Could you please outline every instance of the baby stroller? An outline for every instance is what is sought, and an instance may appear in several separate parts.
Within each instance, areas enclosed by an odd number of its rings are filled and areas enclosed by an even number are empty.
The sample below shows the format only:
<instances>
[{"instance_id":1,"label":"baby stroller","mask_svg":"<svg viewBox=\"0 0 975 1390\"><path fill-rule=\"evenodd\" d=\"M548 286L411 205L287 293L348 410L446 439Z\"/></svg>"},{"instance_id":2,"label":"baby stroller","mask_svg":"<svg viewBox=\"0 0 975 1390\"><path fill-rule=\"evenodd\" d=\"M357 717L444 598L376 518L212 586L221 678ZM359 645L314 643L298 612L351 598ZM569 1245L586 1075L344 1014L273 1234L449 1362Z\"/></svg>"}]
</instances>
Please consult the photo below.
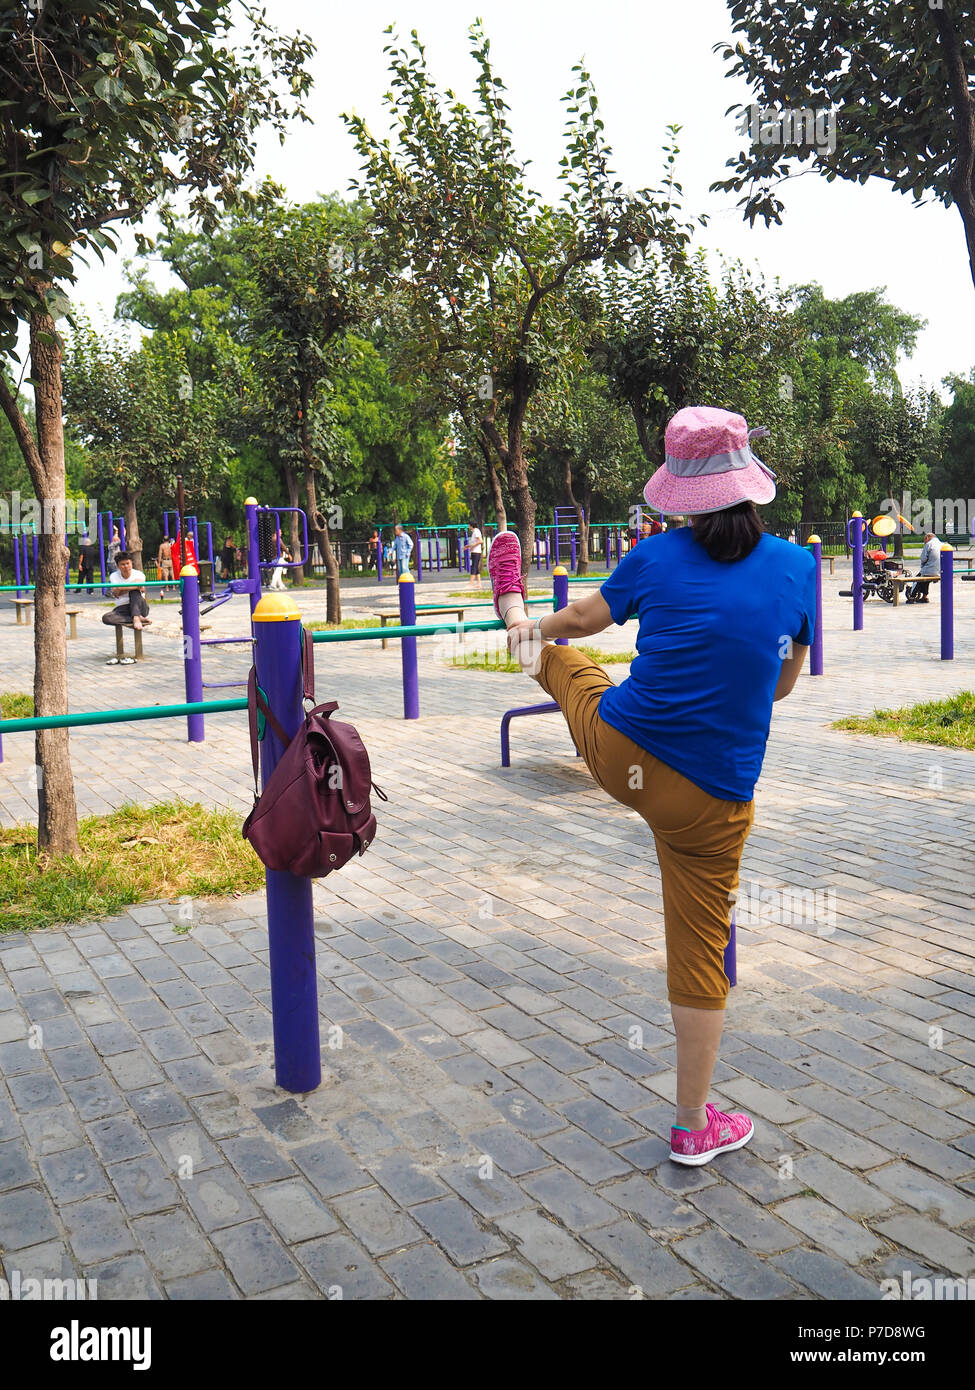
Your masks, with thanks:
<instances>
[{"instance_id":1,"label":"baby stroller","mask_svg":"<svg viewBox=\"0 0 975 1390\"><path fill-rule=\"evenodd\" d=\"M894 585L890 581L892 575L903 575L905 572L902 564L897 560L887 556L882 550L864 551L863 562L863 584L862 589L864 600L874 594L888 604L894 602Z\"/></svg>"}]
</instances>

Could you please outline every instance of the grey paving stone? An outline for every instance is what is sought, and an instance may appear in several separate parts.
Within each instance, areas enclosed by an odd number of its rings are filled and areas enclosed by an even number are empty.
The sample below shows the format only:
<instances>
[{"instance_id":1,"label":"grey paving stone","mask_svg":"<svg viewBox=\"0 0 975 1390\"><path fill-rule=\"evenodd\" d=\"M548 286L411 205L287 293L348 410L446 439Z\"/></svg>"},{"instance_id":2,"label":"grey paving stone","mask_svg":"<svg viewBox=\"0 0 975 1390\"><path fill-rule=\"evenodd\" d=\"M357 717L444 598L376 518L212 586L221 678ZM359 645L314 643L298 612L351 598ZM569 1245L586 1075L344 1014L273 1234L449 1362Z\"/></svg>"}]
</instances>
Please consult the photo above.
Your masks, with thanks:
<instances>
[{"instance_id":1,"label":"grey paving stone","mask_svg":"<svg viewBox=\"0 0 975 1390\"><path fill-rule=\"evenodd\" d=\"M193 1057L164 1064L164 1071L181 1096L191 1097L216 1093L223 1089L223 1082L211 1064L206 1059Z\"/></svg>"},{"instance_id":2,"label":"grey paving stone","mask_svg":"<svg viewBox=\"0 0 975 1390\"><path fill-rule=\"evenodd\" d=\"M590 1270L563 1280L559 1286L564 1298L572 1300L597 1301L633 1301L630 1286L624 1281L606 1271Z\"/></svg>"},{"instance_id":3,"label":"grey paving stone","mask_svg":"<svg viewBox=\"0 0 975 1390\"><path fill-rule=\"evenodd\" d=\"M152 1129L150 1136L158 1151L167 1170L180 1179L191 1177L208 1168L224 1165L225 1159L197 1124L191 1122L170 1127Z\"/></svg>"},{"instance_id":4,"label":"grey paving stone","mask_svg":"<svg viewBox=\"0 0 975 1390\"><path fill-rule=\"evenodd\" d=\"M432 1245L419 1245L383 1258L379 1265L409 1301L457 1301L478 1300L479 1294L458 1270L454 1269L439 1251Z\"/></svg>"},{"instance_id":5,"label":"grey paving stone","mask_svg":"<svg viewBox=\"0 0 975 1390\"><path fill-rule=\"evenodd\" d=\"M349 1229L354 1237L374 1256L386 1254L422 1239L422 1233L413 1221L379 1188L372 1187L333 1198L331 1204L333 1210Z\"/></svg>"},{"instance_id":6,"label":"grey paving stone","mask_svg":"<svg viewBox=\"0 0 975 1390\"><path fill-rule=\"evenodd\" d=\"M100 1159L106 1164L151 1153L152 1149L145 1131L131 1117L120 1115L92 1122L87 1127L88 1135Z\"/></svg>"},{"instance_id":7,"label":"grey paving stone","mask_svg":"<svg viewBox=\"0 0 975 1390\"><path fill-rule=\"evenodd\" d=\"M294 1246L294 1253L311 1276L315 1283L331 1301L392 1299L396 1292L380 1266L372 1261L363 1248L345 1235L335 1234ZM402 1256L391 1256L394 1262L402 1260Z\"/></svg>"},{"instance_id":8,"label":"grey paving stone","mask_svg":"<svg viewBox=\"0 0 975 1390\"><path fill-rule=\"evenodd\" d=\"M382 1153L391 1151L399 1147L399 1139L391 1129L375 1116L365 1110L347 1119L337 1119L334 1126L345 1143L360 1159L369 1158Z\"/></svg>"},{"instance_id":9,"label":"grey paving stone","mask_svg":"<svg viewBox=\"0 0 975 1390\"><path fill-rule=\"evenodd\" d=\"M591 1268L598 1263L598 1258L553 1221L537 1211L520 1211L498 1217L495 1224L510 1237L519 1253L532 1264L549 1280L556 1281Z\"/></svg>"},{"instance_id":10,"label":"grey paving stone","mask_svg":"<svg viewBox=\"0 0 975 1390\"><path fill-rule=\"evenodd\" d=\"M522 1178L521 1185L526 1191L563 1222L569 1230L582 1231L616 1220L617 1213L609 1204L573 1175L562 1169L554 1169Z\"/></svg>"},{"instance_id":11,"label":"grey paving stone","mask_svg":"<svg viewBox=\"0 0 975 1390\"><path fill-rule=\"evenodd\" d=\"M893 1204L890 1196L873 1185L873 1173L869 1182L856 1177L848 1170L822 1154L811 1152L798 1155L794 1165L794 1172L802 1187L812 1190L848 1215L859 1217L871 1217L890 1208Z\"/></svg>"},{"instance_id":12,"label":"grey paving stone","mask_svg":"<svg viewBox=\"0 0 975 1390\"><path fill-rule=\"evenodd\" d=\"M667 1250L643 1231L634 1222L624 1221L588 1233L587 1240L646 1297L662 1297L694 1282L695 1275Z\"/></svg>"},{"instance_id":13,"label":"grey paving stone","mask_svg":"<svg viewBox=\"0 0 975 1390\"><path fill-rule=\"evenodd\" d=\"M147 990L144 997L122 1001L126 1020L130 1026L140 1034L152 1030L167 1026L171 1021L172 1017L171 1011L156 999L149 997Z\"/></svg>"},{"instance_id":14,"label":"grey paving stone","mask_svg":"<svg viewBox=\"0 0 975 1390\"><path fill-rule=\"evenodd\" d=\"M54 1240L59 1237L54 1210L46 1194L38 1187L22 1187L0 1195L0 1249L8 1252Z\"/></svg>"},{"instance_id":15,"label":"grey paving stone","mask_svg":"<svg viewBox=\"0 0 975 1390\"><path fill-rule=\"evenodd\" d=\"M612 1067L602 1066L586 1072L576 1074L574 1080L588 1089L595 1096L619 1111L628 1112L646 1105L648 1100L648 1092L634 1081L622 1075Z\"/></svg>"},{"instance_id":16,"label":"grey paving stone","mask_svg":"<svg viewBox=\"0 0 975 1390\"><path fill-rule=\"evenodd\" d=\"M22 1002L25 1014L33 1022L46 1021L58 1016L67 1014L67 1005L63 997L57 989L51 989L25 996Z\"/></svg>"},{"instance_id":17,"label":"grey paving stone","mask_svg":"<svg viewBox=\"0 0 975 1390\"><path fill-rule=\"evenodd\" d=\"M181 1190L205 1232L210 1232L250 1220L260 1214L245 1189L228 1167L206 1170L181 1182Z\"/></svg>"},{"instance_id":18,"label":"grey paving stone","mask_svg":"<svg viewBox=\"0 0 975 1390\"><path fill-rule=\"evenodd\" d=\"M823 1299L832 1300L876 1301L881 1298L879 1283L857 1274L839 1261L821 1252L798 1248L773 1257L770 1262L788 1277Z\"/></svg>"},{"instance_id":19,"label":"grey paving stone","mask_svg":"<svg viewBox=\"0 0 975 1390\"><path fill-rule=\"evenodd\" d=\"M871 1171L870 1181L897 1202L905 1203L923 1213L934 1215L947 1226L957 1227L975 1221L975 1201L926 1173L901 1162L895 1162Z\"/></svg>"},{"instance_id":20,"label":"grey paving stone","mask_svg":"<svg viewBox=\"0 0 975 1390\"><path fill-rule=\"evenodd\" d=\"M891 1154L904 1158L942 1178L954 1179L963 1177L975 1171L975 1157L967 1156L954 1147L943 1144L898 1123L893 1123L871 1131L867 1137L884 1147L885 1157Z\"/></svg>"},{"instance_id":21,"label":"grey paving stone","mask_svg":"<svg viewBox=\"0 0 975 1390\"><path fill-rule=\"evenodd\" d=\"M538 1102L535 1098L520 1089L507 1092L500 1096L491 1098L490 1103L517 1129L532 1138L537 1138L565 1128L565 1123L562 1117Z\"/></svg>"},{"instance_id":22,"label":"grey paving stone","mask_svg":"<svg viewBox=\"0 0 975 1390\"><path fill-rule=\"evenodd\" d=\"M884 1244L863 1227L824 1202L815 1198L799 1196L786 1200L775 1208L776 1214L809 1238L849 1263L854 1264L882 1252Z\"/></svg>"},{"instance_id":23,"label":"grey paving stone","mask_svg":"<svg viewBox=\"0 0 975 1390\"><path fill-rule=\"evenodd\" d=\"M508 1246L499 1236L484 1228L472 1210L458 1198L448 1197L421 1204L413 1208L412 1212L418 1222L446 1252L454 1263L463 1266L491 1256L508 1252Z\"/></svg>"},{"instance_id":24,"label":"grey paving stone","mask_svg":"<svg viewBox=\"0 0 975 1390\"><path fill-rule=\"evenodd\" d=\"M632 1165L619 1154L608 1149L578 1129L571 1128L540 1139L540 1146L558 1162L588 1183L597 1184L631 1171Z\"/></svg>"},{"instance_id":25,"label":"grey paving stone","mask_svg":"<svg viewBox=\"0 0 975 1390\"><path fill-rule=\"evenodd\" d=\"M126 1023L114 1021L89 1027L88 1032L89 1039L97 1052L104 1057L136 1049L139 1044L138 1036Z\"/></svg>"},{"instance_id":26,"label":"grey paving stone","mask_svg":"<svg viewBox=\"0 0 975 1390\"><path fill-rule=\"evenodd\" d=\"M704 1215L687 1201L680 1200L661 1190L643 1176L635 1174L623 1181L604 1185L600 1190L600 1195L617 1208L636 1216L655 1234L670 1235L700 1227L705 1221Z\"/></svg>"},{"instance_id":27,"label":"grey paving stone","mask_svg":"<svg viewBox=\"0 0 975 1390\"><path fill-rule=\"evenodd\" d=\"M131 1228L142 1252L161 1278L166 1281L206 1271L213 1267L217 1258L211 1245L188 1214L182 1209L138 1218L131 1223Z\"/></svg>"},{"instance_id":28,"label":"grey paving stone","mask_svg":"<svg viewBox=\"0 0 975 1390\"><path fill-rule=\"evenodd\" d=\"M282 1239L289 1245L327 1235L339 1230L339 1223L326 1206L302 1179L295 1179L275 1183L255 1189L252 1195L260 1205L268 1221Z\"/></svg>"},{"instance_id":29,"label":"grey paving stone","mask_svg":"<svg viewBox=\"0 0 975 1390\"><path fill-rule=\"evenodd\" d=\"M105 1060L105 1065L122 1091L137 1090L162 1083L164 1078L160 1069L148 1055L140 1050L108 1056Z\"/></svg>"},{"instance_id":30,"label":"grey paving stone","mask_svg":"<svg viewBox=\"0 0 975 1390\"><path fill-rule=\"evenodd\" d=\"M223 1257L232 1276L247 1297L297 1280L301 1276L298 1267L264 1221L256 1220L217 1231L211 1238Z\"/></svg>"},{"instance_id":31,"label":"grey paving stone","mask_svg":"<svg viewBox=\"0 0 975 1390\"><path fill-rule=\"evenodd\" d=\"M129 1216L136 1216L164 1210L178 1202L178 1191L167 1175L165 1170L155 1157L141 1157L114 1165L107 1170L113 1185Z\"/></svg>"},{"instance_id":32,"label":"grey paving stone","mask_svg":"<svg viewBox=\"0 0 975 1390\"><path fill-rule=\"evenodd\" d=\"M603 1144L618 1144L624 1141L637 1138L641 1132L637 1124L623 1118L618 1112L601 1100L591 1098L563 1105L562 1112L569 1121Z\"/></svg>"},{"instance_id":33,"label":"grey paving stone","mask_svg":"<svg viewBox=\"0 0 975 1390\"><path fill-rule=\"evenodd\" d=\"M471 1271L471 1280L486 1298L501 1301L558 1301L558 1294L545 1283L537 1272L528 1265L513 1257L503 1257L486 1263Z\"/></svg>"},{"instance_id":34,"label":"grey paving stone","mask_svg":"<svg viewBox=\"0 0 975 1390\"><path fill-rule=\"evenodd\" d=\"M492 1219L501 1214L518 1210L532 1205L531 1199L496 1167L488 1154L484 1154L467 1163L456 1163L440 1168L439 1175L460 1196L485 1218Z\"/></svg>"},{"instance_id":35,"label":"grey paving stone","mask_svg":"<svg viewBox=\"0 0 975 1390\"><path fill-rule=\"evenodd\" d=\"M83 1266L136 1250L136 1241L117 1202L111 1198L92 1198L64 1207L63 1216L72 1249Z\"/></svg>"},{"instance_id":36,"label":"grey paving stone","mask_svg":"<svg viewBox=\"0 0 975 1390\"><path fill-rule=\"evenodd\" d=\"M23 1117L23 1130L35 1158L79 1146L84 1143L85 1136L71 1106L65 1105L51 1110L25 1113Z\"/></svg>"},{"instance_id":37,"label":"grey paving stone","mask_svg":"<svg viewBox=\"0 0 975 1390\"><path fill-rule=\"evenodd\" d=\"M237 1097L226 1091L191 1098L191 1105L203 1126L214 1139L228 1138L251 1126L251 1119Z\"/></svg>"},{"instance_id":38,"label":"grey paving stone","mask_svg":"<svg viewBox=\"0 0 975 1390\"><path fill-rule=\"evenodd\" d=\"M91 1266L87 1272L88 1278L96 1280L99 1301L158 1301L162 1299L161 1290L144 1258L138 1254L128 1254L98 1265Z\"/></svg>"},{"instance_id":39,"label":"grey paving stone","mask_svg":"<svg viewBox=\"0 0 975 1390\"><path fill-rule=\"evenodd\" d=\"M722 1233L711 1231L689 1236L673 1244L671 1249L677 1257L736 1299L772 1299L786 1297L793 1292L795 1286L772 1268L770 1264L743 1250Z\"/></svg>"},{"instance_id":40,"label":"grey paving stone","mask_svg":"<svg viewBox=\"0 0 975 1390\"><path fill-rule=\"evenodd\" d=\"M126 1107L126 1102L111 1079L105 1076L101 1076L80 1082L69 1084L64 1088L82 1121L88 1122L122 1112Z\"/></svg>"},{"instance_id":41,"label":"grey paving stone","mask_svg":"<svg viewBox=\"0 0 975 1390\"><path fill-rule=\"evenodd\" d=\"M889 1157L888 1150L827 1120L811 1119L793 1127L793 1134L807 1147L827 1154L845 1166L858 1169L869 1169L885 1162Z\"/></svg>"},{"instance_id":42,"label":"grey paving stone","mask_svg":"<svg viewBox=\"0 0 975 1390\"><path fill-rule=\"evenodd\" d=\"M60 1207L87 1197L107 1194L110 1189L103 1169L90 1149L85 1146L59 1152L39 1159L38 1165L44 1180L56 1204Z\"/></svg>"},{"instance_id":43,"label":"grey paving stone","mask_svg":"<svg viewBox=\"0 0 975 1390\"><path fill-rule=\"evenodd\" d=\"M577 1085L543 1062L532 1061L506 1067L507 1074L519 1085L544 1104L551 1105L584 1098L584 1093Z\"/></svg>"},{"instance_id":44,"label":"grey paving stone","mask_svg":"<svg viewBox=\"0 0 975 1390\"><path fill-rule=\"evenodd\" d=\"M223 1141L220 1146L245 1184L252 1185L295 1176L294 1165L281 1156L267 1140L260 1136L243 1136Z\"/></svg>"},{"instance_id":45,"label":"grey paving stone","mask_svg":"<svg viewBox=\"0 0 975 1390\"><path fill-rule=\"evenodd\" d=\"M688 1200L701 1211L717 1226L732 1236L748 1249L760 1254L777 1253L798 1245L801 1239L796 1232L765 1210L745 1194L723 1183L689 1195Z\"/></svg>"},{"instance_id":46,"label":"grey paving stone","mask_svg":"<svg viewBox=\"0 0 975 1390\"><path fill-rule=\"evenodd\" d=\"M402 1149L370 1160L367 1165L369 1171L379 1185L401 1206L407 1207L448 1193L447 1187L416 1158Z\"/></svg>"},{"instance_id":47,"label":"grey paving stone","mask_svg":"<svg viewBox=\"0 0 975 1390\"><path fill-rule=\"evenodd\" d=\"M369 1175L353 1161L340 1146L329 1141L318 1141L291 1149L291 1157L312 1184L324 1197L329 1198L368 1187L370 1183Z\"/></svg>"},{"instance_id":48,"label":"grey paving stone","mask_svg":"<svg viewBox=\"0 0 975 1390\"><path fill-rule=\"evenodd\" d=\"M16 1252L16 1265L11 1259L4 1276L12 1282L14 1266L21 1276L21 1289L27 1279L43 1280L50 1279L79 1281L74 1290L79 1300L86 1298L90 1291L73 1258L61 1240L43 1242ZM97 1298L97 1287L93 1294Z\"/></svg>"},{"instance_id":49,"label":"grey paving stone","mask_svg":"<svg viewBox=\"0 0 975 1390\"><path fill-rule=\"evenodd\" d=\"M922 1256L936 1267L967 1279L975 1273L975 1235L968 1237L955 1234L927 1217L911 1214L895 1216L875 1223L877 1231L898 1244Z\"/></svg>"},{"instance_id":50,"label":"grey paving stone","mask_svg":"<svg viewBox=\"0 0 975 1390\"><path fill-rule=\"evenodd\" d=\"M0 1191L16 1188L38 1180L38 1176L30 1160L26 1146L19 1138L0 1143Z\"/></svg>"},{"instance_id":51,"label":"grey paving stone","mask_svg":"<svg viewBox=\"0 0 975 1390\"><path fill-rule=\"evenodd\" d=\"M209 1269L197 1274L170 1281L165 1284L167 1297L176 1301L210 1302L215 1301L233 1301L242 1297L224 1273L218 1269Z\"/></svg>"},{"instance_id":52,"label":"grey paving stone","mask_svg":"<svg viewBox=\"0 0 975 1390\"><path fill-rule=\"evenodd\" d=\"M47 1070L49 1064L47 1055L42 1046L31 1046L27 1038L0 1045L0 1074L10 1078L23 1074L35 1073Z\"/></svg>"}]
</instances>

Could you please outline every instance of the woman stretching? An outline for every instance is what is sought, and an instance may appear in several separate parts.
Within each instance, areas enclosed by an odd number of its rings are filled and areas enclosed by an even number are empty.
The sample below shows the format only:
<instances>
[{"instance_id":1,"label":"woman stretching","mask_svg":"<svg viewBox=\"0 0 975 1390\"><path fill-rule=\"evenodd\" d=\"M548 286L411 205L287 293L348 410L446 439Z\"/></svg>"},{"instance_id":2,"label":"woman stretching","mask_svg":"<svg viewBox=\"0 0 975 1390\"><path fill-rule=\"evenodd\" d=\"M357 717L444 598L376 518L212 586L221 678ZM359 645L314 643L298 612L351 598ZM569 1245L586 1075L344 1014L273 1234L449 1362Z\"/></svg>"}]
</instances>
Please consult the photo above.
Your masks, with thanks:
<instances>
[{"instance_id":1,"label":"woman stretching","mask_svg":"<svg viewBox=\"0 0 975 1390\"><path fill-rule=\"evenodd\" d=\"M722 968L744 844L753 821L753 791L761 770L774 702L791 693L812 640L816 615L815 564L809 552L765 534L755 506L775 497L774 475L752 454L744 417L704 406L680 410L666 428L666 461L645 486L645 499L656 512L687 515L692 523L631 550L597 593L532 622L526 612L519 540L512 531L497 535L488 560L497 611L507 626L509 650L561 707L577 747L598 784L613 798L642 815L653 833L662 881L668 989L677 1042L677 1102L670 1158L694 1166L747 1143L754 1129L747 1114L723 1114L707 1101L730 984ZM638 616L637 652L628 677L617 687L604 670L573 648L551 645L555 638L582 639Z\"/></svg>"}]
</instances>

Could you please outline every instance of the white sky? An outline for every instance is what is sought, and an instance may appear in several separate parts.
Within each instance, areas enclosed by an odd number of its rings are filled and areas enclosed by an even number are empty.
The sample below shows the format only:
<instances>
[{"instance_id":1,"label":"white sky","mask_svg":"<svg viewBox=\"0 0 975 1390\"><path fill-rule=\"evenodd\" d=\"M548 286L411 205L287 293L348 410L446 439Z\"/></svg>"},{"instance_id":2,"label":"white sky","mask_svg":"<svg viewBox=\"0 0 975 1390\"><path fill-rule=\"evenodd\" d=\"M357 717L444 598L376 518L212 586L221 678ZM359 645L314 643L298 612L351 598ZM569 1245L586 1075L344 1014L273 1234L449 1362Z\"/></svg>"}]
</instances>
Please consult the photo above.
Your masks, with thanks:
<instances>
[{"instance_id":1,"label":"white sky","mask_svg":"<svg viewBox=\"0 0 975 1390\"><path fill-rule=\"evenodd\" d=\"M617 0L485 0L469 5L457 0L365 0L342 5L305 0L278 0L268 8L277 28L309 32L318 48L311 65L316 84L308 105L315 124L295 124L284 148L273 137L259 142L257 175L271 174L294 200L310 200L319 192L346 192L359 162L340 112L355 109L377 132L383 129L382 96L388 85L383 29L392 21L404 41L417 28L439 87L450 86L463 101L472 96L475 67L468 54L468 24L479 14L491 39L494 68L505 82L517 149L532 161L531 180L544 197L555 198L565 110L559 99L569 87L572 63L584 57L595 81L618 176L626 187L655 186L662 168L660 152L667 123L681 124L679 171L687 212L712 214L697 240L712 252L758 264L767 276L787 283L819 281L830 298L881 287L896 305L929 321L913 358L900 366L905 385L922 380L938 388L946 372L967 373L975 362L971 341L973 290L960 217L937 204L919 209L876 179L863 186L807 175L786 186L784 226L748 228L736 206L737 195L708 193L709 183L726 176L725 161L740 148L735 119L724 110L747 95L743 85L724 78L722 59L710 49L731 35L726 0L651 0L643 9ZM82 274L76 296L97 319L112 313L116 294L124 288L121 255ZM133 255L131 236L124 237L124 254Z\"/></svg>"}]
</instances>

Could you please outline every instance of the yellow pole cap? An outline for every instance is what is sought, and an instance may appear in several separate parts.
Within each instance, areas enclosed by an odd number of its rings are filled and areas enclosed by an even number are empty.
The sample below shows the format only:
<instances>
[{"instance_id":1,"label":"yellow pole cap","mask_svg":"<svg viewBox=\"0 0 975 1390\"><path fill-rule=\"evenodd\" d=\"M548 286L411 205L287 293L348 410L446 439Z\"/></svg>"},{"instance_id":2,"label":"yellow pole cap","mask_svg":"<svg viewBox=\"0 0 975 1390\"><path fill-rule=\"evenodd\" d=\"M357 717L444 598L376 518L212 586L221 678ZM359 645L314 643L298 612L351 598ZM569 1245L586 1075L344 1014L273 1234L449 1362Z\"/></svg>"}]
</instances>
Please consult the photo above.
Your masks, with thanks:
<instances>
[{"instance_id":1,"label":"yellow pole cap","mask_svg":"<svg viewBox=\"0 0 975 1390\"><path fill-rule=\"evenodd\" d=\"M821 538L817 535L813 534L808 537L806 544L808 545L817 544L821 544Z\"/></svg>"},{"instance_id":2,"label":"yellow pole cap","mask_svg":"<svg viewBox=\"0 0 975 1390\"><path fill-rule=\"evenodd\" d=\"M852 514L852 518L862 518L862 513L858 511L854 511Z\"/></svg>"},{"instance_id":3,"label":"yellow pole cap","mask_svg":"<svg viewBox=\"0 0 975 1390\"><path fill-rule=\"evenodd\" d=\"M942 553L946 552L950 553L954 553L954 547L949 544L945 542L941 542L941 549Z\"/></svg>"},{"instance_id":4,"label":"yellow pole cap","mask_svg":"<svg viewBox=\"0 0 975 1390\"><path fill-rule=\"evenodd\" d=\"M568 575L568 570L564 567L558 566L553 569L553 577L555 576Z\"/></svg>"},{"instance_id":5,"label":"yellow pole cap","mask_svg":"<svg viewBox=\"0 0 975 1390\"><path fill-rule=\"evenodd\" d=\"M415 583L414 577L409 572L405 572L398 577L398 583Z\"/></svg>"},{"instance_id":6,"label":"yellow pole cap","mask_svg":"<svg viewBox=\"0 0 975 1390\"><path fill-rule=\"evenodd\" d=\"M279 622L300 619L301 613L293 598L288 594L265 594L260 600L253 613L252 618L253 622Z\"/></svg>"},{"instance_id":7,"label":"yellow pole cap","mask_svg":"<svg viewBox=\"0 0 975 1390\"><path fill-rule=\"evenodd\" d=\"M252 496L248 496L245 500L244 506L253 505L258 505L257 499Z\"/></svg>"},{"instance_id":8,"label":"yellow pole cap","mask_svg":"<svg viewBox=\"0 0 975 1390\"><path fill-rule=\"evenodd\" d=\"M199 570L193 564L188 563L181 569L179 577L181 578L185 576L199 577Z\"/></svg>"}]
</instances>

